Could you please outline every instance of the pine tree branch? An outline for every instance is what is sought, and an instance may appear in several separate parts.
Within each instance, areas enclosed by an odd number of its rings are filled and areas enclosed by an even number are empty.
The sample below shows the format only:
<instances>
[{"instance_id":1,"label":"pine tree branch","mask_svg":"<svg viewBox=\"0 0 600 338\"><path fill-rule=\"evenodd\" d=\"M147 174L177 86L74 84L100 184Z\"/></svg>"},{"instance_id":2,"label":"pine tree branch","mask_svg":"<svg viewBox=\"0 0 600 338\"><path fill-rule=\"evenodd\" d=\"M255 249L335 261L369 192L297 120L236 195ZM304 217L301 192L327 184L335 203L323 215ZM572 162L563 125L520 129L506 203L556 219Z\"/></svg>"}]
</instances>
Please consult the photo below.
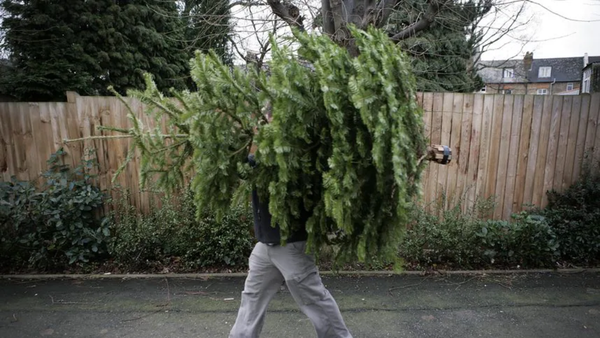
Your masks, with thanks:
<instances>
[{"instance_id":1,"label":"pine tree branch","mask_svg":"<svg viewBox=\"0 0 600 338\"><path fill-rule=\"evenodd\" d=\"M120 139L135 138L137 135L131 135L116 135L96 136L92 136L80 138L72 139L63 139L63 143L70 143L86 141L91 140L101 140ZM166 139L173 138L188 138L190 135L180 134L172 135L162 134L157 135L150 135L148 136Z\"/></svg>"}]
</instances>

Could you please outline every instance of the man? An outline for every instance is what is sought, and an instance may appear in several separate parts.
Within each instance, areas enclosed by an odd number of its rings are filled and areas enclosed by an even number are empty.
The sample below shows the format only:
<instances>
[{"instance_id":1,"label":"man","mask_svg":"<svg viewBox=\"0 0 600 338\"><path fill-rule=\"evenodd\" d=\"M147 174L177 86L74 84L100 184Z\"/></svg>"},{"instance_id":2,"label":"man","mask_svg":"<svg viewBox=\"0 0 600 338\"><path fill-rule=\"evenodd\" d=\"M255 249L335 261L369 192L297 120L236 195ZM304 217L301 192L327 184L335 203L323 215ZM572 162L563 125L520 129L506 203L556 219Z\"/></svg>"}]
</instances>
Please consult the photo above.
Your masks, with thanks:
<instances>
[{"instance_id":1,"label":"man","mask_svg":"<svg viewBox=\"0 0 600 338\"><path fill-rule=\"evenodd\" d=\"M286 246L280 245L280 234L279 227L271 227L271 216L268 210L268 201L259 199L257 192L253 190L252 197L255 235L258 241L249 259L249 272L242 294L241 303L236 321L230 333L230 338L254 338L258 337L263 327L266 309L270 301L277 292L284 280L299 308L311 321L319 338L352 338L344 322L336 302L323 284L313 257L305 253L307 234L304 229L292 234L288 237ZM254 156L250 155L249 160L251 167L255 165Z\"/></svg>"}]
</instances>

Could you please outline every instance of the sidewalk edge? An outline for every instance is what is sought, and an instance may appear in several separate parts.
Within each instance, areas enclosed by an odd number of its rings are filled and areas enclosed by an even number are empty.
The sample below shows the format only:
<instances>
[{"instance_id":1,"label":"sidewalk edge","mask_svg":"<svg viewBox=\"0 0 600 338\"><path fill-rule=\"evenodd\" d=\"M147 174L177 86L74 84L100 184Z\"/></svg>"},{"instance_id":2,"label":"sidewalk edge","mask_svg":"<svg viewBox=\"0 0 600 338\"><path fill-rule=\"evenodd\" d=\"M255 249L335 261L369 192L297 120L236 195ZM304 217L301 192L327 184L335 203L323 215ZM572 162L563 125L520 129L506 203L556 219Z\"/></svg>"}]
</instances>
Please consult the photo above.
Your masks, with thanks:
<instances>
[{"instance_id":1,"label":"sidewalk edge","mask_svg":"<svg viewBox=\"0 0 600 338\"><path fill-rule=\"evenodd\" d=\"M425 271L402 271L398 272L390 271L323 271L319 273L324 276L350 276L354 277L395 276L433 276L454 275L463 276L483 275L548 274L568 274L591 273L600 273L600 268L595 268L585 269L544 269L522 270L475 270L447 271L443 270ZM10 275L0 275L0 280L18 279L27 280L78 279L150 279L165 278L196 279L219 278L237 278L246 277L248 273L182 273L180 274L32 274Z\"/></svg>"}]
</instances>

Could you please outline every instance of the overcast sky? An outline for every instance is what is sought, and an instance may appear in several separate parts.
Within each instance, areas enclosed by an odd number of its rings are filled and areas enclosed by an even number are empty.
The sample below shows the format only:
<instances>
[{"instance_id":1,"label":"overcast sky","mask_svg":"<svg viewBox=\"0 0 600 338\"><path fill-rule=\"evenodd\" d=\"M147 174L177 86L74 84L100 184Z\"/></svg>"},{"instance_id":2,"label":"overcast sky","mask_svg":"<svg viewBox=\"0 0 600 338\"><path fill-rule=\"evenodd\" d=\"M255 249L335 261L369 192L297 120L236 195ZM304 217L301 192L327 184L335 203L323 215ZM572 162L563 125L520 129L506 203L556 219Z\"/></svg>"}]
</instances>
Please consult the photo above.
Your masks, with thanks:
<instances>
[{"instance_id":1,"label":"overcast sky","mask_svg":"<svg viewBox=\"0 0 600 338\"><path fill-rule=\"evenodd\" d=\"M600 0L536 0L541 4L549 9L549 11L532 3L529 8L529 12L534 15L534 21L526 28L525 33L533 38L532 42L526 44L521 51L522 43L514 41L499 50L488 52L483 55L483 60L504 59L518 57L522 57L526 51L532 51L535 58L547 58L560 57L583 56L586 52L590 55L600 56ZM578 22L567 19L583 21L588 22ZM551 13L550 11L557 13L558 15Z\"/></svg>"}]
</instances>

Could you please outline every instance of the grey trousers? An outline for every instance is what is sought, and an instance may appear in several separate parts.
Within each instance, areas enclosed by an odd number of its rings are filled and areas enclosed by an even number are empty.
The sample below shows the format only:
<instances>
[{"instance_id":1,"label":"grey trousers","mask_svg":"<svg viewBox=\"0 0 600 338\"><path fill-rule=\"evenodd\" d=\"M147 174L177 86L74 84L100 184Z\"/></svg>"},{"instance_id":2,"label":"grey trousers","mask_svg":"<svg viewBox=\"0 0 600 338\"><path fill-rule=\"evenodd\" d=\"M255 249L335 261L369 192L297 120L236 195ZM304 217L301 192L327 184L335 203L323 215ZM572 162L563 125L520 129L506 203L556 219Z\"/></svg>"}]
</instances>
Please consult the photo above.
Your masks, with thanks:
<instances>
[{"instance_id":1,"label":"grey trousers","mask_svg":"<svg viewBox=\"0 0 600 338\"><path fill-rule=\"evenodd\" d=\"M257 243L249 259L249 272L242 294L241 303L236 321L230 333L229 338L255 338L259 336L264 322L266 309L270 301L277 292L284 279L291 294L303 313L309 318L313 325L319 338L352 338L343 320L336 302L324 286L318 272L313 257L305 253L306 241L289 243L285 246L269 246L262 243Z\"/></svg>"}]
</instances>

